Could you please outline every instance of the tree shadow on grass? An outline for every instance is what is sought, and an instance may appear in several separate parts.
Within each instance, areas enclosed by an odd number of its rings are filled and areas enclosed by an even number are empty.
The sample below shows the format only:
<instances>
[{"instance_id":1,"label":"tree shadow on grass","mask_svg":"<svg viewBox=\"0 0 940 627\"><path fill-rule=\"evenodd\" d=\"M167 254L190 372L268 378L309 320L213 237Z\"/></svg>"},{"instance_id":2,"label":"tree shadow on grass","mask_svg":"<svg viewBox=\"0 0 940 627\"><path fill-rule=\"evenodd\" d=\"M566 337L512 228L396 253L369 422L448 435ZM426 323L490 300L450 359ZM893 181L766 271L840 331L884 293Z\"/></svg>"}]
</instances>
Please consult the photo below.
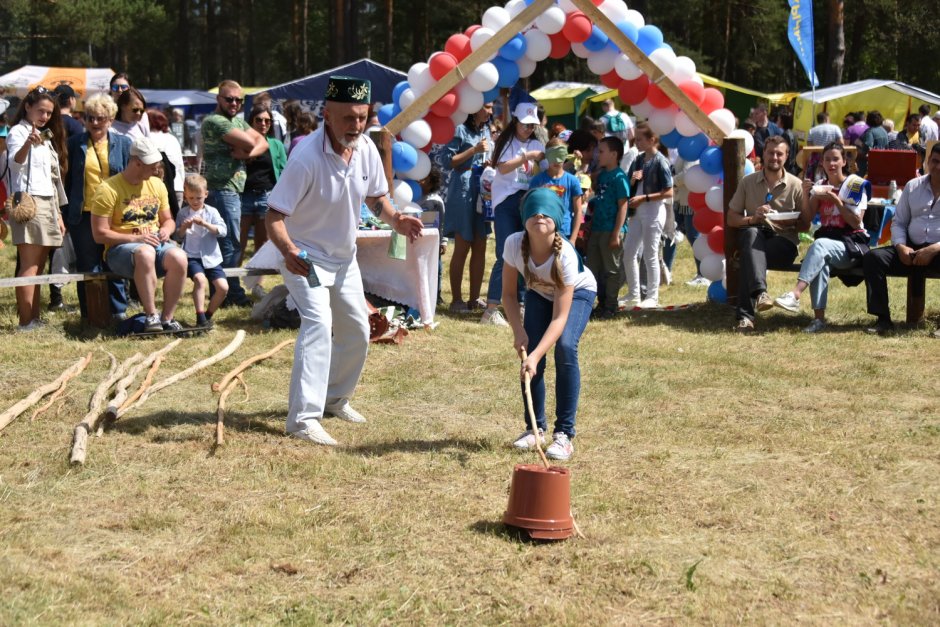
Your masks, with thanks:
<instances>
[{"instance_id":1,"label":"tree shadow on grass","mask_svg":"<svg viewBox=\"0 0 940 627\"><path fill-rule=\"evenodd\" d=\"M396 440L362 445L343 449L346 452L354 455L375 456L381 456L396 453L420 453L443 452L455 454L459 463L464 466L469 459L470 453L492 450L493 446L488 440L482 438L476 439L448 438L440 440Z\"/></svg>"},{"instance_id":2,"label":"tree shadow on grass","mask_svg":"<svg viewBox=\"0 0 940 627\"><path fill-rule=\"evenodd\" d=\"M216 425L216 416L214 412L187 412L165 411L116 420L107 430L133 435L140 435L151 429L162 429L168 431L179 425ZM233 431L284 436L282 423L277 427L270 426L266 417L253 413L226 412L224 424L226 431ZM159 434L153 437L153 441L158 442L193 440L203 440L204 435L187 435L181 438Z\"/></svg>"}]
</instances>

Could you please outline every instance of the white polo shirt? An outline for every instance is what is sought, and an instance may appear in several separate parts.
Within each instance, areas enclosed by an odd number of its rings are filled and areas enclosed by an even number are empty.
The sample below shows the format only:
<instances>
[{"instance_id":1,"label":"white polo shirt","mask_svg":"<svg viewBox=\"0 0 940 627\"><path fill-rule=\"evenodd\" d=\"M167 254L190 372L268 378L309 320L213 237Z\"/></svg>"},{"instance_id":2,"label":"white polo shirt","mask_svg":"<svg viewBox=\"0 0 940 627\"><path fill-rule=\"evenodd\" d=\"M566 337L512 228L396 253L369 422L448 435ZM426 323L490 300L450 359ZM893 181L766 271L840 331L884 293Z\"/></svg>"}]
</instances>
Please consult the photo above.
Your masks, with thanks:
<instances>
[{"instance_id":1,"label":"white polo shirt","mask_svg":"<svg viewBox=\"0 0 940 627\"><path fill-rule=\"evenodd\" d=\"M325 131L325 126L321 126L306 140L296 146L287 165L268 198L269 208L286 215L285 224L289 235L297 246L307 251L315 261L329 267L347 263L355 257L357 231L361 205L367 197L377 197L387 194L388 188L381 159L377 149L369 137L362 135L348 165L333 149Z\"/></svg>"}]
</instances>

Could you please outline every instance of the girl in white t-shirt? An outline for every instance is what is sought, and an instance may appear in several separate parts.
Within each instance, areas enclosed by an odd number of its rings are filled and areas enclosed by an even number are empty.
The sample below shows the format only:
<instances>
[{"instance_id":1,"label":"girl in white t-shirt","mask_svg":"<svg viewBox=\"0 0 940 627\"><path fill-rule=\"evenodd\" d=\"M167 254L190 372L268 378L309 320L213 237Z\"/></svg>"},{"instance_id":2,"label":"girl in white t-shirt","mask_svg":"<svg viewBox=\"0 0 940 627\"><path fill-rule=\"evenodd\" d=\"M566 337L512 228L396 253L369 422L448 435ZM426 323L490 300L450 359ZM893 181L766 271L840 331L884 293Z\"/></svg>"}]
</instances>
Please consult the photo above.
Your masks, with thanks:
<instances>
[{"instance_id":1,"label":"girl in white t-shirt","mask_svg":"<svg viewBox=\"0 0 940 627\"><path fill-rule=\"evenodd\" d=\"M578 360L578 343L589 319L597 288L594 276L583 266L579 255L571 244L562 237L559 231L565 209L557 193L548 188L537 188L526 194L522 202L522 219L525 230L508 236L503 253L502 297L507 319L514 333L513 346L521 356L524 349L528 353L522 364L521 377L531 376L532 399L539 433L534 435L529 428L514 441L513 446L520 449L533 448L546 429L544 372L547 352L554 345L556 373L556 418L552 443L545 452L551 459L568 460L573 453L572 440L575 434L575 423L580 387L580 370ZM520 273L524 279L527 290L525 296L525 318L523 322L516 287Z\"/></svg>"}]
</instances>

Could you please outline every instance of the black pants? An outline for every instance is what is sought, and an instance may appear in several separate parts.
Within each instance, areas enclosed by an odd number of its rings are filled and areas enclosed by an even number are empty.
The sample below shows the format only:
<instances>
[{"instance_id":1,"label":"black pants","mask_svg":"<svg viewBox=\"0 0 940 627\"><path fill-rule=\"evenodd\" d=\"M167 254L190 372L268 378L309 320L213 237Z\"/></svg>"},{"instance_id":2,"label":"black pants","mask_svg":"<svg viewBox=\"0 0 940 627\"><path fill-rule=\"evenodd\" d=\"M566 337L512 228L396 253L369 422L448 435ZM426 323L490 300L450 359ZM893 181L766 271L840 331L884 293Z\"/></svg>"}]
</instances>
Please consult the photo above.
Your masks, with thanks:
<instances>
[{"instance_id":1,"label":"black pants","mask_svg":"<svg viewBox=\"0 0 940 627\"><path fill-rule=\"evenodd\" d=\"M867 309L868 313L883 318L890 318L889 300L887 282L887 275L911 276L913 274L927 270L940 271L940 255L936 255L928 266L910 266L902 263L896 249L892 246L873 249L863 257L863 265L866 287ZM917 250L929 244L910 246Z\"/></svg>"},{"instance_id":2,"label":"black pants","mask_svg":"<svg viewBox=\"0 0 940 627\"><path fill-rule=\"evenodd\" d=\"M767 290L766 273L768 269L784 269L793 265L798 253L798 248L791 240L768 229L749 227L739 231L738 238L740 269L738 280L738 300L736 308L736 318L754 320L757 295Z\"/></svg>"}]
</instances>

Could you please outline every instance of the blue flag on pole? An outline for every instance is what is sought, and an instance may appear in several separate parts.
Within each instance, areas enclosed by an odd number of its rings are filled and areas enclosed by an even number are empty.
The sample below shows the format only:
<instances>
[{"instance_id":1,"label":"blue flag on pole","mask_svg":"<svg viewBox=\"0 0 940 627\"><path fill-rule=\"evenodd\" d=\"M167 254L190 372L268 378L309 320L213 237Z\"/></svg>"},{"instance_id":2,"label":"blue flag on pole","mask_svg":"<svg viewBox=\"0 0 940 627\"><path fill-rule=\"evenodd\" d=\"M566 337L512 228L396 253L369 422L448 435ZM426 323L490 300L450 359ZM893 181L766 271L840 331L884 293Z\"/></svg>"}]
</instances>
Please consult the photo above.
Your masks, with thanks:
<instances>
[{"instance_id":1,"label":"blue flag on pole","mask_svg":"<svg viewBox=\"0 0 940 627\"><path fill-rule=\"evenodd\" d=\"M812 0L787 0L790 7L788 27L789 40L797 56L800 60L813 87L817 87L819 82L815 72L813 15Z\"/></svg>"}]
</instances>

